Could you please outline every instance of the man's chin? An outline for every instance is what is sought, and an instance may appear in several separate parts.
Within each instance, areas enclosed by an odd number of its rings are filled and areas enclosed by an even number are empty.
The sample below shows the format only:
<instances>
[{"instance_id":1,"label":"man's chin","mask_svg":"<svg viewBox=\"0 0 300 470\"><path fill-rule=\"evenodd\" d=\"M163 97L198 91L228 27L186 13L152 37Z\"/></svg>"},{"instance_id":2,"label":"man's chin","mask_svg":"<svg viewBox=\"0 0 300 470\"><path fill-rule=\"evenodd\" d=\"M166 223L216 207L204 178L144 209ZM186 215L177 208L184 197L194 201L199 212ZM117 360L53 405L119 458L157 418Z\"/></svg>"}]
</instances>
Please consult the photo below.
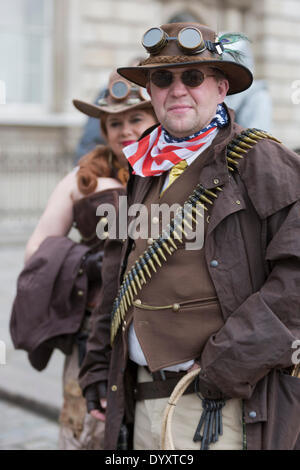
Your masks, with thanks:
<instances>
[{"instance_id":1,"label":"man's chin","mask_svg":"<svg viewBox=\"0 0 300 470\"><path fill-rule=\"evenodd\" d=\"M190 128L174 127L169 127L163 126L168 132L171 135L175 137L180 138L187 137L195 133L195 131L194 130Z\"/></svg>"},{"instance_id":2,"label":"man's chin","mask_svg":"<svg viewBox=\"0 0 300 470\"><path fill-rule=\"evenodd\" d=\"M173 120L165 123L163 126L168 132L170 134L175 137L182 138L191 135L195 132L194 127L195 123L193 122L183 122L179 119L175 120Z\"/></svg>"}]
</instances>

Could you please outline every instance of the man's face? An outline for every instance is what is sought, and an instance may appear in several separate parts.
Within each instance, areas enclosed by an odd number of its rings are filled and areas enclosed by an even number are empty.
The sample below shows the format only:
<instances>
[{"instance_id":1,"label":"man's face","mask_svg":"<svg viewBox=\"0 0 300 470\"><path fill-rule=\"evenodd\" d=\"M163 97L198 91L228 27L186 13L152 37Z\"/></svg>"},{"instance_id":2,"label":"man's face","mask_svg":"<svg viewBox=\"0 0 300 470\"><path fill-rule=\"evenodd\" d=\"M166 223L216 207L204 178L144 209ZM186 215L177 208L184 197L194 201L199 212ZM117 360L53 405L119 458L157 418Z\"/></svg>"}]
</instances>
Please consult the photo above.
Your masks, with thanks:
<instances>
[{"instance_id":1,"label":"man's face","mask_svg":"<svg viewBox=\"0 0 300 470\"><path fill-rule=\"evenodd\" d=\"M159 121L170 134L176 137L185 137L193 134L208 125L216 112L217 105L223 102L229 87L227 79L219 79L215 78L213 69L207 66L195 65L187 67L165 68L174 74L173 80L169 87L165 88L160 88L152 83L151 78L147 86L147 90L151 97L152 103ZM190 87L181 82L181 75L183 71L196 68L200 70L207 76L202 84L196 87ZM154 69L150 74L154 72Z\"/></svg>"}]
</instances>

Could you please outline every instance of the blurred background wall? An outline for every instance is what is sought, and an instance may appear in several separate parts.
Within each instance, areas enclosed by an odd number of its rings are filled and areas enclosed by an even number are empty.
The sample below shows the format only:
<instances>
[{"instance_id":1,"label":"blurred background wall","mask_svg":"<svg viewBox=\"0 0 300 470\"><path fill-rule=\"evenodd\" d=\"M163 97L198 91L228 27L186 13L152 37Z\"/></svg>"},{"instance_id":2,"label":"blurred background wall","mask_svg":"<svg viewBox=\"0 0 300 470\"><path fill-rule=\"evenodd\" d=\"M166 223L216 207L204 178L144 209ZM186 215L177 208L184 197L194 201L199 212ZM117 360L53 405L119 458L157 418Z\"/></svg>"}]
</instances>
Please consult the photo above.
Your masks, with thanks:
<instances>
[{"instance_id":1,"label":"blurred background wall","mask_svg":"<svg viewBox=\"0 0 300 470\"><path fill-rule=\"evenodd\" d=\"M184 14L187 19L191 16L218 31L242 31L252 40L255 62L255 78L268 81L273 103L273 120L272 133L291 148L299 147L300 104L297 105L297 88L300 84L299 24L300 18L300 0L100 0L0 0L0 208L1 237L11 240L26 239L44 208L49 195L55 184L73 166L75 151L86 118L72 107L72 97L93 101L107 80L110 71L113 67L125 65L134 57L144 55L140 40L147 28L164 23Z\"/></svg>"}]
</instances>

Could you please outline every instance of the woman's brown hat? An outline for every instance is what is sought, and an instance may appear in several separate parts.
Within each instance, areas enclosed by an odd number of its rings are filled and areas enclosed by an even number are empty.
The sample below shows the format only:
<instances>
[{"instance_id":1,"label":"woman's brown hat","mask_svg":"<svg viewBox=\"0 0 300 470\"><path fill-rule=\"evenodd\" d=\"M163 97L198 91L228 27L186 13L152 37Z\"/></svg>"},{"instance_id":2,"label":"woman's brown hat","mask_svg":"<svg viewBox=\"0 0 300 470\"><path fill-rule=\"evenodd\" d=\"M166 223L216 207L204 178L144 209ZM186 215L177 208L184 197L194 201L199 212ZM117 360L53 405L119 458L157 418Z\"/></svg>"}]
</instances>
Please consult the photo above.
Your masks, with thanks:
<instances>
[{"instance_id":1,"label":"woman's brown hat","mask_svg":"<svg viewBox=\"0 0 300 470\"><path fill-rule=\"evenodd\" d=\"M145 90L139 86L134 85L122 77L115 71L110 75L108 86L103 97L99 99L97 104L92 104L75 99L73 101L74 106L80 111L91 117L100 118L105 114L114 114L136 109L152 109L150 98Z\"/></svg>"},{"instance_id":2,"label":"woman's brown hat","mask_svg":"<svg viewBox=\"0 0 300 470\"><path fill-rule=\"evenodd\" d=\"M162 38L157 47L152 45L148 49L150 53L149 57L137 66L129 67L122 67L117 69L120 75L138 85L145 87L147 83L149 70L162 68L181 67L204 64L219 70L225 75L229 82L229 89L228 94L234 94L246 90L252 84L253 78L251 71L243 65L231 60L223 60L222 55L224 48L224 43L219 41L216 33L208 27L197 23L171 23L160 26L161 32L159 32L159 28L152 28L150 34L147 30L143 38L143 45L147 49L147 39L150 38L149 44L155 35L161 34ZM202 41L195 50L182 47L181 37L193 38L193 32L194 36L202 36Z\"/></svg>"}]
</instances>

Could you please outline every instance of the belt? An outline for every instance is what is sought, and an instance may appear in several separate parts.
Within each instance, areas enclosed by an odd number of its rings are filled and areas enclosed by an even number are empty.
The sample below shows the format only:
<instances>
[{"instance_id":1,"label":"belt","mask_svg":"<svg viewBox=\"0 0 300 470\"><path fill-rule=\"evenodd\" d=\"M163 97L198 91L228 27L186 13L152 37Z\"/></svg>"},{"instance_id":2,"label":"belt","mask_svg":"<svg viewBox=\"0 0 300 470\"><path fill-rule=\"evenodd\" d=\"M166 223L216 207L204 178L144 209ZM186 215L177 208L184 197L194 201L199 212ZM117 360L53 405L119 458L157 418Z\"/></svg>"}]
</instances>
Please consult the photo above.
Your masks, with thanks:
<instances>
[{"instance_id":1,"label":"belt","mask_svg":"<svg viewBox=\"0 0 300 470\"><path fill-rule=\"evenodd\" d=\"M134 397L136 401L138 401L150 399L165 398L170 396L173 390L179 381L186 373L185 371L181 372L161 371L151 373L147 367L145 367L147 371L152 375L153 381L147 382L142 382L137 384L134 390ZM194 385L194 380L188 387L183 394L190 394L195 392Z\"/></svg>"}]
</instances>

